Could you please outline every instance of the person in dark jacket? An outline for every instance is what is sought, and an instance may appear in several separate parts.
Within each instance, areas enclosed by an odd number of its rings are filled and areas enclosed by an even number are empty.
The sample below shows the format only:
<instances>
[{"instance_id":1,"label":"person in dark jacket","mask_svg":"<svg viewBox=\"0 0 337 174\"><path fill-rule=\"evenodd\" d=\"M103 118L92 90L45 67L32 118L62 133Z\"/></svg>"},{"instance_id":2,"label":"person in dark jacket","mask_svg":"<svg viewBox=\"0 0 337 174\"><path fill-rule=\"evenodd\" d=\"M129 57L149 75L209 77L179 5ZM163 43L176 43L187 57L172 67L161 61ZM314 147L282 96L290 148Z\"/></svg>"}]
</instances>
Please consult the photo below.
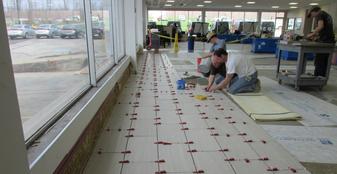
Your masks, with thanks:
<instances>
[{"instance_id":1,"label":"person in dark jacket","mask_svg":"<svg viewBox=\"0 0 337 174\"><path fill-rule=\"evenodd\" d=\"M308 38L315 41L325 43L335 43L335 36L333 30L333 20L331 16L326 12L322 10L321 9L320 7L316 6L312 7L310 11L309 10L308 18L314 17L316 18L317 26L313 32L307 35L307 39ZM325 54L319 53L321 54L316 54L315 63L314 61L315 67L314 75L316 76L320 76L325 77L326 75L328 62L329 54Z\"/></svg>"}]
</instances>

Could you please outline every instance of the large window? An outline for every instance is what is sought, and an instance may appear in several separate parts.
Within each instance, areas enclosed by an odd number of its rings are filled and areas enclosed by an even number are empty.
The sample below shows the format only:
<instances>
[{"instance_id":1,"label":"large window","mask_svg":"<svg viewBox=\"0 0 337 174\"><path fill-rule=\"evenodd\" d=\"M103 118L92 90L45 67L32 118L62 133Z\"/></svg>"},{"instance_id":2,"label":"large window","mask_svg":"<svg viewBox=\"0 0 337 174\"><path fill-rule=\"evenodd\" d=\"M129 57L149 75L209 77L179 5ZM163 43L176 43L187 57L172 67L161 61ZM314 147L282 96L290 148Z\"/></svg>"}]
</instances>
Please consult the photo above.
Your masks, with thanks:
<instances>
[{"instance_id":1,"label":"large window","mask_svg":"<svg viewBox=\"0 0 337 174\"><path fill-rule=\"evenodd\" d=\"M192 22L202 21L202 12L200 11L180 11L162 10L163 11L157 10L149 10L148 13L148 21L151 22L156 22L156 25L162 25L166 26L167 25L169 21L179 21L181 26L181 30L186 32Z\"/></svg>"},{"instance_id":2,"label":"large window","mask_svg":"<svg viewBox=\"0 0 337 174\"><path fill-rule=\"evenodd\" d=\"M47 127L48 123L62 115L63 111L69 106L96 82L96 77L107 71L125 55L124 26L124 5L123 0L95 0L85 5L83 0L69 0L65 1L61 0L5 0L1 2L4 6L10 48L21 114L25 137L27 139L33 135L43 127ZM87 67L97 67L94 71ZM92 36L88 36L87 33L92 33Z\"/></svg>"},{"instance_id":3,"label":"large window","mask_svg":"<svg viewBox=\"0 0 337 174\"><path fill-rule=\"evenodd\" d=\"M112 13L111 6L112 8L111 0L98 0L94 1L91 1L92 28L92 32L94 41L94 52L96 64L96 71L97 77L104 73L105 69L106 71L108 66L109 67L115 63L114 56L113 45L112 24Z\"/></svg>"},{"instance_id":4,"label":"large window","mask_svg":"<svg viewBox=\"0 0 337 174\"><path fill-rule=\"evenodd\" d=\"M274 37L279 37L281 34L283 30L284 14L284 12L262 12L261 15L261 29L264 31L270 32L274 33Z\"/></svg>"}]
</instances>

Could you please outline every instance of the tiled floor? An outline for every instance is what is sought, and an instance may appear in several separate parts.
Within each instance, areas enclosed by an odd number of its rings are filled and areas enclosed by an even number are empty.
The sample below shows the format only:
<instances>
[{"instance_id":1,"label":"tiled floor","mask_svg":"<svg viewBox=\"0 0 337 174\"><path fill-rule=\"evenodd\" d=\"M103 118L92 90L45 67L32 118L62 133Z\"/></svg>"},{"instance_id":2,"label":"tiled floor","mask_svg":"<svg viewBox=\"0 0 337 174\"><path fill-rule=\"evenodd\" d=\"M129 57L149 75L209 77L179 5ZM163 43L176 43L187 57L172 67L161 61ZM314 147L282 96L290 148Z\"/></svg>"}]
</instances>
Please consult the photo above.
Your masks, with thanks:
<instances>
[{"instance_id":1,"label":"tiled floor","mask_svg":"<svg viewBox=\"0 0 337 174\"><path fill-rule=\"evenodd\" d=\"M178 91L175 84L177 77L174 69L168 62L169 60L159 54L148 54L144 59L140 60L139 73L130 78L114 109L113 114L100 137L84 173L89 174L140 174L187 173L191 174L202 173L214 174L227 173L241 174L286 173L308 173L305 168L267 134L263 129L258 126L228 98L221 93L206 93L200 88ZM208 95L208 100L203 101L195 100L194 95Z\"/></svg>"}]
</instances>

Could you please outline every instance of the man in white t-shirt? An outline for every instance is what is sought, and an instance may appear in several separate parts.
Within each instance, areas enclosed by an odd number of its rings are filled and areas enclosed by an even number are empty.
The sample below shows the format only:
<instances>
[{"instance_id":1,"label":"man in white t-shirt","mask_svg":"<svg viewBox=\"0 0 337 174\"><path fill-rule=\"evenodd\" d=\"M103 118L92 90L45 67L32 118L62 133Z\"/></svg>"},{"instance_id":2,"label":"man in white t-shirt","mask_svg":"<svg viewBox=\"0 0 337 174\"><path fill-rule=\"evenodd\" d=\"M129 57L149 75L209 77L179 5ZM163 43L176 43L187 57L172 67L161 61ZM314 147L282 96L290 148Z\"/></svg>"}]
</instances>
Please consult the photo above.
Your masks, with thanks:
<instances>
[{"instance_id":1,"label":"man in white t-shirt","mask_svg":"<svg viewBox=\"0 0 337 174\"><path fill-rule=\"evenodd\" d=\"M257 77L257 71L254 65L251 60L240 56L236 57L228 57L227 52L223 49L219 49L214 52L212 59L212 64L216 67L220 65L225 62L226 66L227 74L225 79L221 83L210 88L209 91L213 91L218 90L227 89L229 93L233 94L247 92L256 92L260 90L260 85L259 81Z\"/></svg>"}]
</instances>

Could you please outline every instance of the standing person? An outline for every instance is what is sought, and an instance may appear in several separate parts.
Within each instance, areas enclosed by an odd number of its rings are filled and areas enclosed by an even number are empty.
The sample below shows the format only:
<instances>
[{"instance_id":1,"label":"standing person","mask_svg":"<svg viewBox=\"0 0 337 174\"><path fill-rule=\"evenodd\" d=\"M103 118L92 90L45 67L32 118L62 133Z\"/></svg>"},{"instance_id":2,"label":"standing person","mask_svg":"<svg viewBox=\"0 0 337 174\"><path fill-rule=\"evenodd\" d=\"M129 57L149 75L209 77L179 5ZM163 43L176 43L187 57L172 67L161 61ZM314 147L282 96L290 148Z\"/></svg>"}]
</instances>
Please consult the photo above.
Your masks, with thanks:
<instances>
[{"instance_id":1,"label":"standing person","mask_svg":"<svg viewBox=\"0 0 337 174\"><path fill-rule=\"evenodd\" d=\"M320 7L316 6L312 7L310 11L309 10L308 18L314 17L316 18L317 26L313 32L307 35L307 38L314 40L318 42L327 43L335 43L335 36L333 30L333 20L331 16L326 12L322 10L321 9ZM329 54L319 53L321 54L316 54L315 63L314 61L315 68L314 75L316 76L320 76L325 77L327 69Z\"/></svg>"},{"instance_id":2,"label":"standing person","mask_svg":"<svg viewBox=\"0 0 337 174\"><path fill-rule=\"evenodd\" d=\"M225 78L222 82L217 85L213 85L209 90L211 92L218 90L227 89L229 93L234 94L248 92L258 92L260 89L260 83L258 79L258 74L256 69L254 65L250 59L242 57L228 57L227 52L223 49L219 49L214 52L212 59L212 64L216 67L226 62L226 67L227 73Z\"/></svg>"},{"instance_id":3,"label":"standing person","mask_svg":"<svg viewBox=\"0 0 337 174\"><path fill-rule=\"evenodd\" d=\"M213 44L210 49L209 53L205 56L201 57L201 59L204 59L209 58L207 64L203 65L199 65L199 68L201 72L205 77L209 77L210 73L211 58L215 50L221 48L225 50L226 50L226 47L225 40L221 39L219 39L215 33L211 32L207 34L206 38L208 43L212 43Z\"/></svg>"}]
</instances>

